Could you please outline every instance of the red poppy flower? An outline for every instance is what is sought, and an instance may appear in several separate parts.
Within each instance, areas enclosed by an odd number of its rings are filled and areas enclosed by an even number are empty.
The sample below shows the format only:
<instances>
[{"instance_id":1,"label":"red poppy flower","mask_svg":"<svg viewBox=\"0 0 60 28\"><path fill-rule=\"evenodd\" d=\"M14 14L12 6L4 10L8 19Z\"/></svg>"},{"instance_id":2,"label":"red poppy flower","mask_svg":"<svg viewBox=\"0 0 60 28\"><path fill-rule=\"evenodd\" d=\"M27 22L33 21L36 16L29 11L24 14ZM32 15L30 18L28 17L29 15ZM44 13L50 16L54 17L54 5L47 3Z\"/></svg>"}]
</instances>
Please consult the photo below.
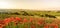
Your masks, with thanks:
<instances>
[{"instance_id":1,"label":"red poppy flower","mask_svg":"<svg viewBox=\"0 0 60 28\"><path fill-rule=\"evenodd\" d=\"M45 25L44 28L49 28L48 25Z\"/></svg>"},{"instance_id":2,"label":"red poppy flower","mask_svg":"<svg viewBox=\"0 0 60 28\"><path fill-rule=\"evenodd\" d=\"M37 23L37 24L41 25L39 24L44 24L45 22L43 21L45 20L39 19Z\"/></svg>"},{"instance_id":3,"label":"red poppy flower","mask_svg":"<svg viewBox=\"0 0 60 28\"><path fill-rule=\"evenodd\" d=\"M58 25L56 24L51 24L51 26L55 27L53 28L58 28Z\"/></svg>"},{"instance_id":4,"label":"red poppy flower","mask_svg":"<svg viewBox=\"0 0 60 28\"><path fill-rule=\"evenodd\" d=\"M10 18L6 18L5 20L4 18L4 22L7 24L11 22L11 19Z\"/></svg>"},{"instance_id":5,"label":"red poppy flower","mask_svg":"<svg viewBox=\"0 0 60 28\"><path fill-rule=\"evenodd\" d=\"M37 22L38 25L41 25L40 22Z\"/></svg>"},{"instance_id":6,"label":"red poppy flower","mask_svg":"<svg viewBox=\"0 0 60 28\"><path fill-rule=\"evenodd\" d=\"M10 18L13 23L15 21L14 17L12 17Z\"/></svg>"},{"instance_id":7,"label":"red poppy flower","mask_svg":"<svg viewBox=\"0 0 60 28\"><path fill-rule=\"evenodd\" d=\"M6 22L8 23L12 20L8 18L3 20L5 21Z\"/></svg>"},{"instance_id":8,"label":"red poppy flower","mask_svg":"<svg viewBox=\"0 0 60 28\"><path fill-rule=\"evenodd\" d=\"M18 17L16 17L15 20L18 21L22 21L22 19Z\"/></svg>"},{"instance_id":9,"label":"red poppy flower","mask_svg":"<svg viewBox=\"0 0 60 28\"><path fill-rule=\"evenodd\" d=\"M25 24L25 22L29 22L28 21L25 17L23 21Z\"/></svg>"},{"instance_id":10,"label":"red poppy flower","mask_svg":"<svg viewBox=\"0 0 60 28\"><path fill-rule=\"evenodd\" d=\"M31 19L28 21L32 22L33 20L33 18L29 18Z\"/></svg>"},{"instance_id":11,"label":"red poppy flower","mask_svg":"<svg viewBox=\"0 0 60 28\"><path fill-rule=\"evenodd\" d=\"M31 25L31 28L37 28L33 25Z\"/></svg>"},{"instance_id":12,"label":"red poppy flower","mask_svg":"<svg viewBox=\"0 0 60 28\"><path fill-rule=\"evenodd\" d=\"M57 26L56 24L54 28L58 28L58 24Z\"/></svg>"},{"instance_id":13,"label":"red poppy flower","mask_svg":"<svg viewBox=\"0 0 60 28\"><path fill-rule=\"evenodd\" d=\"M5 24L4 20L0 20L0 28L4 27L5 25L6 27L6 22Z\"/></svg>"}]
</instances>

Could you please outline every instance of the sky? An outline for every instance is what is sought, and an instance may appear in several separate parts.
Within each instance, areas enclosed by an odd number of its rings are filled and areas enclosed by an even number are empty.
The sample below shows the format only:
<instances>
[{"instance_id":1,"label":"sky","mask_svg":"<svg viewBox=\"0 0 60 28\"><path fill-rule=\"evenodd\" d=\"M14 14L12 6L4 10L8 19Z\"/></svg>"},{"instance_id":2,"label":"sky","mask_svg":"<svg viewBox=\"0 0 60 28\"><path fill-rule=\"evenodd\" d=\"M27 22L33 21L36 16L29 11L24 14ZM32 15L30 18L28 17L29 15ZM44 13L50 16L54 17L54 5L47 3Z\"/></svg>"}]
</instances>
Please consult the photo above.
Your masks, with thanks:
<instances>
[{"instance_id":1,"label":"sky","mask_svg":"<svg viewBox=\"0 0 60 28\"><path fill-rule=\"evenodd\" d=\"M60 0L0 0L0 9L30 9L33 10L31 9L36 10L60 10Z\"/></svg>"}]
</instances>

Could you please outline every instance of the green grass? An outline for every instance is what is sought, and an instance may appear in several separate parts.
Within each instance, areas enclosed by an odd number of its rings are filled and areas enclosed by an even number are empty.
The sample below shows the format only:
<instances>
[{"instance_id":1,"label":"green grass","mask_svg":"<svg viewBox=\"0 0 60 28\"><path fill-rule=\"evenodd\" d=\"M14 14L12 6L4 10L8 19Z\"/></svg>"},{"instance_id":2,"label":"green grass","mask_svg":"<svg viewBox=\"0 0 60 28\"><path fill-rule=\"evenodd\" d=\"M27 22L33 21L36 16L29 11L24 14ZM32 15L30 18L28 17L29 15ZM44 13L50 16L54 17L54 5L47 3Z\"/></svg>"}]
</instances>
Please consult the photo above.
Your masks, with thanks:
<instances>
[{"instance_id":1,"label":"green grass","mask_svg":"<svg viewBox=\"0 0 60 28\"><path fill-rule=\"evenodd\" d=\"M3 11L1 12L0 13L0 19L8 18L9 17L13 16L14 17L18 16L19 17L27 17L28 19L29 16L34 17L41 17L41 15L49 14L50 15L56 16L60 16L60 11L38 11L34 10L36 11L32 10L25 10L13 9L8 9L4 10L5 9L1 10L0 11ZM29 14L25 16L23 15L24 13L25 12ZM17 13L21 15L19 15L13 14L17 12ZM22 12L23 10L24 12ZM8 13L8 14L7 15L7 13ZM34 16L31 16L32 15Z\"/></svg>"}]
</instances>

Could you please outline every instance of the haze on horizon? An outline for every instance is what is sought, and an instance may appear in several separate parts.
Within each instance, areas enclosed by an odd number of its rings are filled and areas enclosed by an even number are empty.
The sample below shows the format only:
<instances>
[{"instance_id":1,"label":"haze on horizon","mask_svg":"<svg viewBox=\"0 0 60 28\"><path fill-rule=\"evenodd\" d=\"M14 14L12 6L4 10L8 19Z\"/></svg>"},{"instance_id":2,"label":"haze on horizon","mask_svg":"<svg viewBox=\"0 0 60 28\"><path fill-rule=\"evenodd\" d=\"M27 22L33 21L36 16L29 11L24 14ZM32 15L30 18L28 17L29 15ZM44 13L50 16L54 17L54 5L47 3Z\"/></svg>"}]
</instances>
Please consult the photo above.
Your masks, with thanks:
<instances>
[{"instance_id":1,"label":"haze on horizon","mask_svg":"<svg viewBox=\"0 0 60 28\"><path fill-rule=\"evenodd\" d=\"M60 10L60 0L0 0L0 9L31 9L44 10Z\"/></svg>"}]
</instances>

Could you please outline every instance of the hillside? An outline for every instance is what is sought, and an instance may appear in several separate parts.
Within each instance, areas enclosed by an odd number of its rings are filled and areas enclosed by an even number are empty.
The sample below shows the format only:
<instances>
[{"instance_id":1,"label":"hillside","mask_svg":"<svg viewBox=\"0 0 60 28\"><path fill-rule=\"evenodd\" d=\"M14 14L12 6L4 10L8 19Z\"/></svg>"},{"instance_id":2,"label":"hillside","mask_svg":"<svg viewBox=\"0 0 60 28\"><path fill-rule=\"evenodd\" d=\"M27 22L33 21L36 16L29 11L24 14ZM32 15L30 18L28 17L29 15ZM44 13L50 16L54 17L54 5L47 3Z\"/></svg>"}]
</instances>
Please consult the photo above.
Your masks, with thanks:
<instances>
[{"instance_id":1,"label":"hillside","mask_svg":"<svg viewBox=\"0 0 60 28\"><path fill-rule=\"evenodd\" d=\"M46 17L45 14L51 15L54 16L60 16L60 11L38 11L34 10L36 11L32 10L28 10L16 9L0 9L0 18L4 18L12 16L19 16L19 17L23 16L27 17L25 16L29 16L36 17L34 16L42 17Z\"/></svg>"}]
</instances>

